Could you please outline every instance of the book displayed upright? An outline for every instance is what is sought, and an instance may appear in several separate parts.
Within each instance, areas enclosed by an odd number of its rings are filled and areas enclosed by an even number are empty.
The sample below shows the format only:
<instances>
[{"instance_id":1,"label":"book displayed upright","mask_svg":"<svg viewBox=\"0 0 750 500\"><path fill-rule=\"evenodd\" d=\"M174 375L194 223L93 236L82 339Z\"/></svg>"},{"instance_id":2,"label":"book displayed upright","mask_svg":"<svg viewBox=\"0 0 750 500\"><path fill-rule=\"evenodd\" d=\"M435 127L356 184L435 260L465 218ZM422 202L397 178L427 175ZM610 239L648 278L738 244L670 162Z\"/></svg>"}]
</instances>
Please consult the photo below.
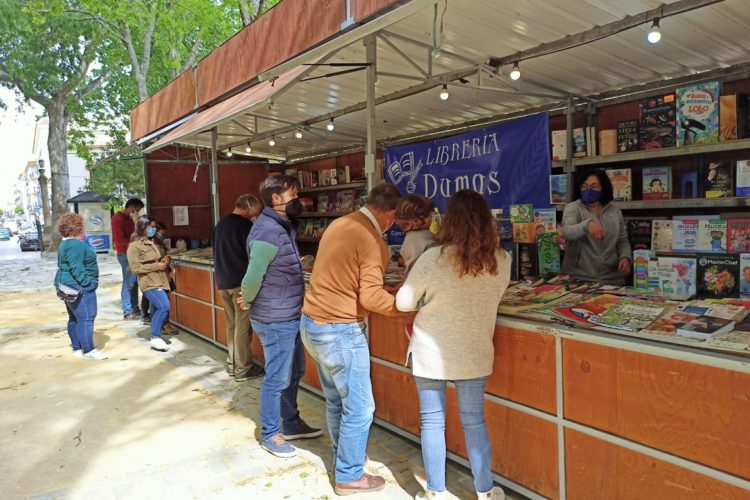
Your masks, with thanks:
<instances>
[{"instance_id":1,"label":"book displayed upright","mask_svg":"<svg viewBox=\"0 0 750 500\"><path fill-rule=\"evenodd\" d=\"M652 258L655 258L655 253L651 250L644 250L640 249L633 252L633 284L635 289L642 290L648 290L648 281L649 263Z\"/></svg>"},{"instance_id":2,"label":"book displayed upright","mask_svg":"<svg viewBox=\"0 0 750 500\"><path fill-rule=\"evenodd\" d=\"M533 220L535 227L535 231L538 235L541 233L556 233L556 212L554 208L538 208L534 209Z\"/></svg>"},{"instance_id":3,"label":"book displayed upright","mask_svg":"<svg viewBox=\"0 0 750 500\"><path fill-rule=\"evenodd\" d=\"M520 204L516 205L512 205L509 207L510 217L511 222L516 223L526 223L533 222L533 206L530 204Z\"/></svg>"},{"instance_id":4,"label":"book displayed upright","mask_svg":"<svg viewBox=\"0 0 750 500\"><path fill-rule=\"evenodd\" d=\"M535 277L539 275L538 256L536 245L532 244L518 244L518 255L517 264L518 262L517 272L519 279L523 279L531 277Z\"/></svg>"},{"instance_id":5,"label":"book displayed upright","mask_svg":"<svg viewBox=\"0 0 750 500\"><path fill-rule=\"evenodd\" d=\"M639 126L639 121L637 120L618 121L617 128L617 153L636 151L640 149Z\"/></svg>"},{"instance_id":6,"label":"book displayed upright","mask_svg":"<svg viewBox=\"0 0 750 500\"><path fill-rule=\"evenodd\" d=\"M658 291L665 298L677 300L687 300L696 295L696 259L687 257L658 257L650 259L648 276L649 290Z\"/></svg>"},{"instance_id":7,"label":"book displayed upright","mask_svg":"<svg viewBox=\"0 0 750 500\"><path fill-rule=\"evenodd\" d=\"M568 143L567 130L555 130L551 132L552 160L557 161L561 161L567 158Z\"/></svg>"},{"instance_id":8,"label":"book displayed upright","mask_svg":"<svg viewBox=\"0 0 750 500\"><path fill-rule=\"evenodd\" d=\"M539 270L540 274L553 273L559 273L561 268L560 255L560 250L556 240L556 234L548 232L537 236L538 262Z\"/></svg>"},{"instance_id":9,"label":"book displayed upright","mask_svg":"<svg viewBox=\"0 0 750 500\"><path fill-rule=\"evenodd\" d=\"M740 197L750 197L750 160L740 160L736 162L736 173L735 192L735 196Z\"/></svg>"},{"instance_id":10,"label":"book displayed upright","mask_svg":"<svg viewBox=\"0 0 750 500\"><path fill-rule=\"evenodd\" d=\"M721 141L727 141L747 138L749 133L748 121L750 118L750 113L748 109L748 93L741 93L739 94L723 95L719 97L720 103L720 118L719 133Z\"/></svg>"},{"instance_id":11,"label":"book displayed upright","mask_svg":"<svg viewBox=\"0 0 750 500\"><path fill-rule=\"evenodd\" d=\"M671 167L667 166L661 167L650 167L642 169L642 200L656 200L671 199L672 187L672 182Z\"/></svg>"},{"instance_id":12,"label":"book displayed upright","mask_svg":"<svg viewBox=\"0 0 750 500\"><path fill-rule=\"evenodd\" d=\"M738 219L727 219L727 251L735 253L746 253L750 252L750 218L742 218Z\"/></svg>"},{"instance_id":13,"label":"book displayed upright","mask_svg":"<svg viewBox=\"0 0 750 500\"><path fill-rule=\"evenodd\" d=\"M719 137L719 98L720 86L718 81L714 81L678 88L676 93L677 103L677 146L718 142Z\"/></svg>"},{"instance_id":14,"label":"book displayed upright","mask_svg":"<svg viewBox=\"0 0 750 500\"><path fill-rule=\"evenodd\" d=\"M670 252L672 249L672 238L673 240L672 228L673 222L670 220L652 220L651 249L657 252Z\"/></svg>"},{"instance_id":15,"label":"book displayed upright","mask_svg":"<svg viewBox=\"0 0 750 500\"><path fill-rule=\"evenodd\" d=\"M734 192L733 185L733 176L731 163L727 161L717 161L715 162L709 162L702 167L701 172L700 180L702 187L703 194L705 198L724 198L733 196Z\"/></svg>"},{"instance_id":16,"label":"book displayed upright","mask_svg":"<svg viewBox=\"0 0 750 500\"><path fill-rule=\"evenodd\" d=\"M750 299L750 253L741 253L740 256L740 297L745 300Z\"/></svg>"},{"instance_id":17,"label":"book displayed upright","mask_svg":"<svg viewBox=\"0 0 750 500\"><path fill-rule=\"evenodd\" d=\"M672 147L676 145L675 129L676 125L676 119L675 94L667 94L667 95L649 98L644 100L639 104L640 112L639 132L640 140L640 149L648 150Z\"/></svg>"},{"instance_id":18,"label":"book displayed upright","mask_svg":"<svg viewBox=\"0 0 750 500\"><path fill-rule=\"evenodd\" d=\"M626 219L625 221L626 229L631 246L631 249L635 251L640 250L650 250L652 246L652 219Z\"/></svg>"},{"instance_id":19,"label":"book displayed upright","mask_svg":"<svg viewBox=\"0 0 750 500\"><path fill-rule=\"evenodd\" d=\"M527 223L513 223L513 241L516 243L536 243L536 234L535 225L532 221Z\"/></svg>"},{"instance_id":20,"label":"book displayed upright","mask_svg":"<svg viewBox=\"0 0 750 500\"><path fill-rule=\"evenodd\" d=\"M673 218L672 225L672 252L696 252L698 249L698 238L700 223L700 219L708 217L694 216L695 217Z\"/></svg>"},{"instance_id":21,"label":"book displayed upright","mask_svg":"<svg viewBox=\"0 0 750 500\"><path fill-rule=\"evenodd\" d=\"M697 294L699 298L719 299L739 297L739 288L740 260L739 255L735 254L712 254L712 255L700 255L697 260Z\"/></svg>"},{"instance_id":22,"label":"book displayed upright","mask_svg":"<svg viewBox=\"0 0 750 500\"><path fill-rule=\"evenodd\" d=\"M607 169L605 171L612 184L613 190L613 199L616 201L632 201L632 190L631 169Z\"/></svg>"},{"instance_id":23,"label":"book displayed upright","mask_svg":"<svg viewBox=\"0 0 750 500\"><path fill-rule=\"evenodd\" d=\"M705 252L726 252L727 248L727 221L722 219L701 219L699 222L698 247L698 251Z\"/></svg>"},{"instance_id":24,"label":"book displayed upright","mask_svg":"<svg viewBox=\"0 0 750 500\"><path fill-rule=\"evenodd\" d=\"M552 204L565 203L567 202L568 188L567 175L563 174L558 175L550 175L550 201Z\"/></svg>"},{"instance_id":25,"label":"book displayed upright","mask_svg":"<svg viewBox=\"0 0 750 500\"><path fill-rule=\"evenodd\" d=\"M587 150L586 127L573 129L573 137L572 141L573 151L573 157L583 157L587 156Z\"/></svg>"}]
</instances>

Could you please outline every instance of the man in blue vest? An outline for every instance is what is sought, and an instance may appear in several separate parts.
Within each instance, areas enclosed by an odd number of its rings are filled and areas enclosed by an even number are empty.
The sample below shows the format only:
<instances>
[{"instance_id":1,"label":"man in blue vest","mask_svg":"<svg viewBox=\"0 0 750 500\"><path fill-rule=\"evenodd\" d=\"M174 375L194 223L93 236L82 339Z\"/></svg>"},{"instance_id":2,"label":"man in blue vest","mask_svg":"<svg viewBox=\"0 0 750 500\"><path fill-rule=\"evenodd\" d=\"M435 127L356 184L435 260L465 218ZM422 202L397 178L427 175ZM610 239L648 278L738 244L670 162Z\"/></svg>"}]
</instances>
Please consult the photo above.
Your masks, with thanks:
<instances>
[{"instance_id":1,"label":"man in blue vest","mask_svg":"<svg viewBox=\"0 0 750 500\"><path fill-rule=\"evenodd\" d=\"M265 207L251 229L248 239L249 264L241 286L242 300L246 306L250 306L250 318L253 329L263 345L266 373L261 387L260 414L262 429L262 447L273 455L286 458L296 455L296 449L286 441L295 439L319 437L323 431L307 425L300 417L297 405L297 393L300 380L305 371L305 354L299 331L305 284L302 267L296 241L296 220L303 210L298 195L299 182L294 176L271 176L260 184L260 194Z\"/></svg>"}]
</instances>

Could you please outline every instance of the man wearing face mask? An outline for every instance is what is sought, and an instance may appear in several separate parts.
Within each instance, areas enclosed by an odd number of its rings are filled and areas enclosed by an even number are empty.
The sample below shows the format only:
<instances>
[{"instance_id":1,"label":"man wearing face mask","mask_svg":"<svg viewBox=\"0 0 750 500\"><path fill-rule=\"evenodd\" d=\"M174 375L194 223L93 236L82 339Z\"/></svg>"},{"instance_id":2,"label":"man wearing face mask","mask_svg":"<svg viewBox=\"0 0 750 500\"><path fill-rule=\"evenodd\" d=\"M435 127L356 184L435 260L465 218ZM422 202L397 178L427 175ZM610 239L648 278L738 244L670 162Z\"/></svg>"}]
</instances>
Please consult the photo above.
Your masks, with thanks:
<instances>
[{"instance_id":1,"label":"man wearing face mask","mask_svg":"<svg viewBox=\"0 0 750 500\"><path fill-rule=\"evenodd\" d=\"M144 208L144 204L139 198L132 198L127 201L123 210L114 215L111 222L114 246L117 252L117 259L121 266L123 280L121 292L121 300L124 319L137 319L140 315L138 297L138 287L134 275L128 265L127 252L135 226L134 216Z\"/></svg>"},{"instance_id":2,"label":"man wearing face mask","mask_svg":"<svg viewBox=\"0 0 750 500\"><path fill-rule=\"evenodd\" d=\"M262 436L261 446L271 454L285 458L295 456L296 450L287 440L318 437L323 431L307 425L300 417L297 405L297 396L299 381L305 371L305 355L299 332L299 323L304 292L304 277L296 240L297 219L303 210L297 194L299 183L295 176L271 176L260 184L260 194L265 207L251 229L247 242L249 261L246 274L242 281L240 302L243 307L250 306L251 324L263 347L265 362L265 377L261 386L260 403L261 432Z\"/></svg>"},{"instance_id":3,"label":"man wearing face mask","mask_svg":"<svg viewBox=\"0 0 750 500\"><path fill-rule=\"evenodd\" d=\"M301 325L303 342L316 362L326 402L328 428L332 439L335 469L335 492L340 495L383 490L385 483L384 477L369 474L364 471L365 451L375 408L370 377L370 360L365 319L370 311L388 315L397 315L394 297L383 288L384 273L390 256L382 235L394 224L397 203L402 196L395 186L381 183L370 192L365 205L359 211L336 220L328 227L322 237L304 304Z\"/></svg>"},{"instance_id":4,"label":"man wearing face mask","mask_svg":"<svg viewBox=\"0 0 750 500\"><path fill-rule=\"evenodd\" d=\"M599 170L584 175L580 188L580 199L566 205L563 214L563 235L567 242L567 247L561 271L576 279L614 285L624 285L624 278L631 273L631 249L622 213L613 203L613 190L611 182L604 171Z\"/></svg>"}]
</instances>

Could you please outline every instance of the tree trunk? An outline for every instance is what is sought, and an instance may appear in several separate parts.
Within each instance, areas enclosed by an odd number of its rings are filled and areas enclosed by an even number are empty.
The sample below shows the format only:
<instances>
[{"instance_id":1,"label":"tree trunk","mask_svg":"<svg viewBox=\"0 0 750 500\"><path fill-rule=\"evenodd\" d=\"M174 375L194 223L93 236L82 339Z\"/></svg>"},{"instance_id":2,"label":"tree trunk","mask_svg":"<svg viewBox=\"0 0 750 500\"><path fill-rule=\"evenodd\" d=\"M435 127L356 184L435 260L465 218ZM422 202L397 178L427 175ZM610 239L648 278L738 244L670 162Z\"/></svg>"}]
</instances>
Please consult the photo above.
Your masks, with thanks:
<instances>
[{"instance_id":1,"label":"tree trunk","mask_svg":"<svg viewBox=\"0 0 750 500\"><path fill-rule=\"evenodd\" d=\"M49 169L49 176L51 183L51 220L45 220L44 234L46 242L44 247L55 252L60 242L60 237L54 229L60 216L67 212L67 200L69 196L69 177L67 159L67 143L66 136L68 117L65 111L65 97L56 97L47 109L49 120L49 131L47 144L50 162Z\"/></svg>"}]
</instances>

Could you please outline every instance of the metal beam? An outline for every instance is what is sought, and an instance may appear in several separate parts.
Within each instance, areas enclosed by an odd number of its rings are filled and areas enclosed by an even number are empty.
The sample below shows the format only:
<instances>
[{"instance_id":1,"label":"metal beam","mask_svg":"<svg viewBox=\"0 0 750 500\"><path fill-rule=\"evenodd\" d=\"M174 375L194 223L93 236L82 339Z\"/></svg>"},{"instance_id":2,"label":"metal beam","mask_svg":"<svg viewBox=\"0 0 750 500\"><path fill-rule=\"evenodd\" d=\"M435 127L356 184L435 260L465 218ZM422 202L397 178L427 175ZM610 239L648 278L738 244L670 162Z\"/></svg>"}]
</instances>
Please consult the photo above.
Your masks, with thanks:
<instances>
[{"instance_id":1,"label":"metal beam","mask_svg":"<svg viewBox=\"0 0 750 500\"><path fill-rule=\"evenodd\" d=\"M408 63L420 73L425 78L429 78L429 74L424 70L410 57L386 37L378 33L378 38L388 45L391 49L399 55Z\"/></svg>"},{"instance_id":2,"label":"metal beam","mask_svg":"<svg viewBox=\"0 0 750 500\"><path fill-rule=\"evenodd\" d=\"M559 99L563 96L557 95L535 93L520 91L511 91L505 90L495 87L491 87L484 85L477 85L448 82L446 85L454 87L469 89L474 89L494 92L501 94L523 97L535 97L544 98Z\"/></svg>"},{"instance_id":3,"label":"metal beam","mask_svg":"<svg viewBox=\"0 0 750 500\"><path fill-rule=\"evenodd\" d=\"M516 62L552 54L590 43L616 34L652 21L656 18L665 18L722 2L724 0L680 0L669 4L663 4L659 7L600 26L551 42L544 43L532 48L507 56L491 59L490 64L494 66L510 65Z\"/></svg>"},{"instance_id":4,"label":"metal beam","mask_svg":"<svg viewBox=\"0 0 750 500\"><path fill-rule=\"evenodd\" d=\"M365 172L367 180L367 187L369 192L374 186L375 177L376 133L376 97L375 92L377 52L377 39L374 34L365 39L365 44L367 57L367 61L370 65L367 70L366 79L367 103L367 136L365 156Z\"/></svg>"},{"instance_id":5,"label":"metal beam","mask_svg":"<svg viewBox=\"0 0 750 500\"><path fill-rule=\"evenodd\" d=\"M211 200L213 220L213 225L216 226L220 219L219 197L218 186L217 141L217 126L212 129L211 143L212 141L210 171L211 181Z\"/></svg>"},{"instance_id":6,"label":"metal beam","mask_svg":"<svg viewBox=\"0 0 750 500\"><path fill-rule=\"evenodd\" d=\"M409 43L422 48L426 48L432 54L433 49L432 45L419 41L403 35L386 30L381 30L380 35L382 37L394 38L403 42ZM441 48L440 53L441 57L446 56L470 64L478 64L478 61L454 52L449 51Z\"/></svg>"},{"instance_id":7,"label":"metal beam","mask_svg":"<svg viewBox=\"0 0 750 500\"><path fill-rule=\"evenodd\" d=\"M254 135L256 132L250 129L244 125L238 122L238 121L234 119L230 120L238 126L245 130L252 135Z\"/></svg>"}]
</instances>

